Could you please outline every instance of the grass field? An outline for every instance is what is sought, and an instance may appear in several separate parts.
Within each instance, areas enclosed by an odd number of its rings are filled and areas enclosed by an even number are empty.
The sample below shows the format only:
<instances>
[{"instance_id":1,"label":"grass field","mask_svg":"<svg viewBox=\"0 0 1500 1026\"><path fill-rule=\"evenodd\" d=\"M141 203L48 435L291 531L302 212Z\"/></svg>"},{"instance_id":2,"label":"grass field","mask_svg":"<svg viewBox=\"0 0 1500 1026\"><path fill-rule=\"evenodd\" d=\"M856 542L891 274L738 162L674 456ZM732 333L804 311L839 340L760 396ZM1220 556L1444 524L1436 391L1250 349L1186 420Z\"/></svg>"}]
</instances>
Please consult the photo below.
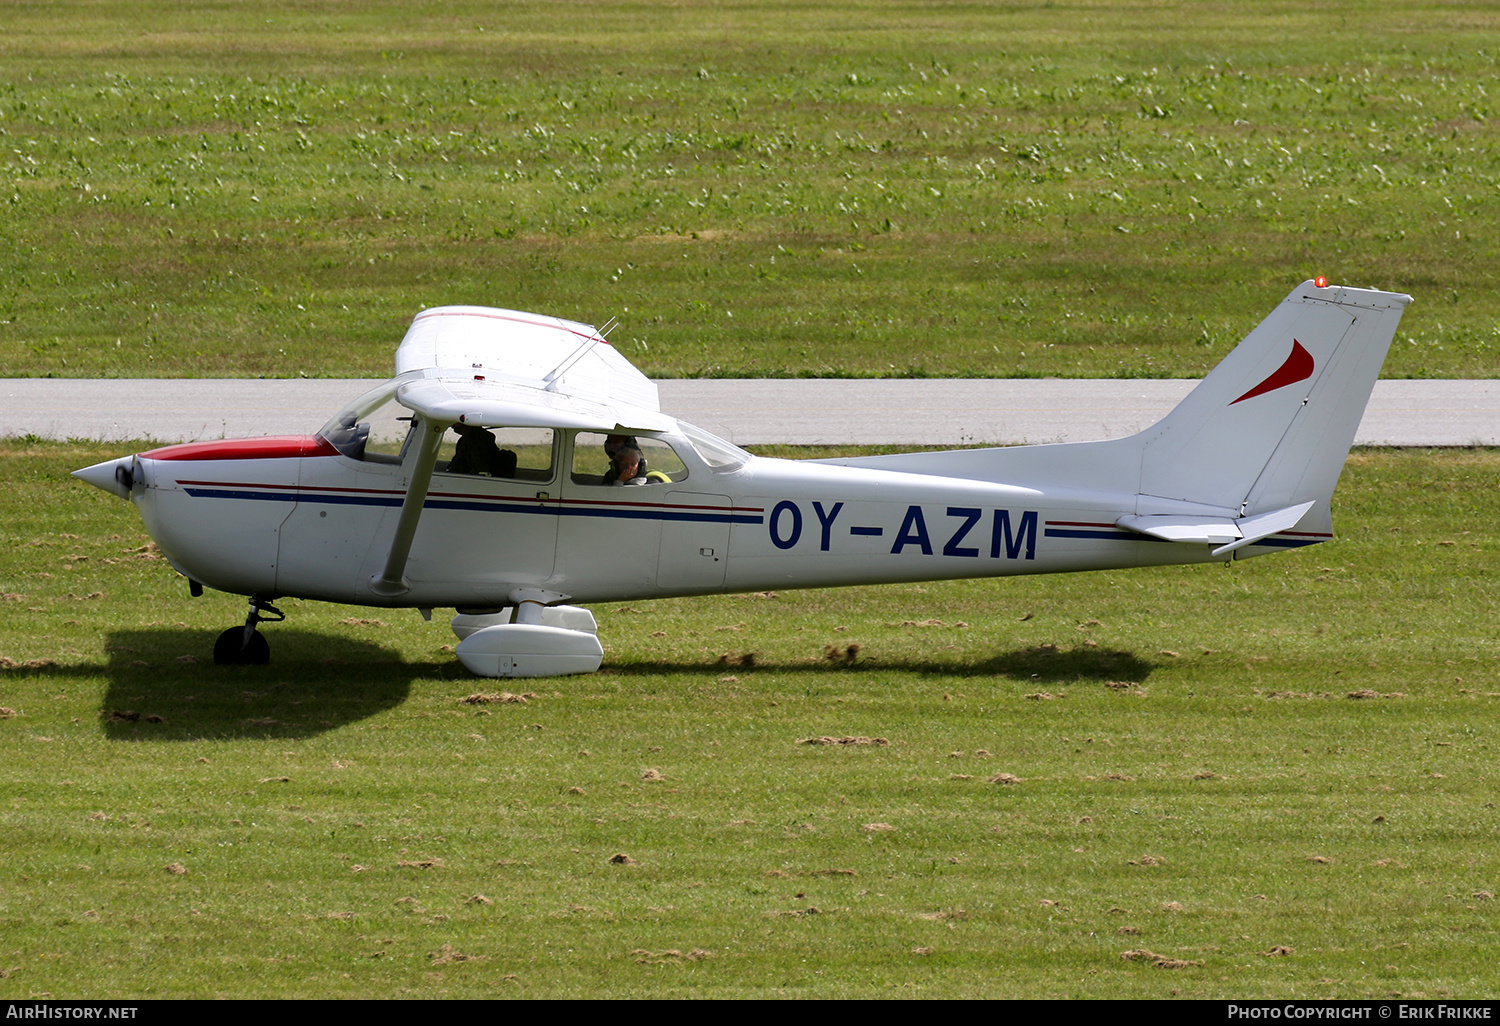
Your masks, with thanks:
<instances>
[{"instance_id":1,"label":"grass field","mask_svg":"<svg viewBox=\"0 0 1500 1026\"><path fill-rule=\"evenodd\" d=\"M673 996L1490 997L1498 990L1500 855L1494 725L1500 703L1496 451L1355 451L1334 501L1338 539L1320 547L1231 565L598 606L606 663L595 676L512 682L522 702L457 666L446 626L412 614L288 602L269 668L213 668L211 638L243 615L243 599L211 594L197 601L151 548L131 507L65 474L126 449L7 442L1 450L0 822L8 854L0 881L0 997ZM821 737L886 743L802 744Z\"/></svg>"},{"instance_id":2,"label":"grass field","mask_svg":"<svg viewBox=\"0 0 1500 1026\"><path fill-rule=\"evenodd\" d=\"M408 319L423 306L474 302L619 323L611 339L651 376L1201 376L1294 284L1312 275L1417 295L1386 367L1387 377L1494 375L1500 304L1495 287L1500 170L1493 130L1500 15L1492 6L1431 2L1112 3L686 2L312 4L263 0L223 5L77 0L7 4L0 46L0 275L0 376L382 376Z\"/></svg>"}]
</instances>

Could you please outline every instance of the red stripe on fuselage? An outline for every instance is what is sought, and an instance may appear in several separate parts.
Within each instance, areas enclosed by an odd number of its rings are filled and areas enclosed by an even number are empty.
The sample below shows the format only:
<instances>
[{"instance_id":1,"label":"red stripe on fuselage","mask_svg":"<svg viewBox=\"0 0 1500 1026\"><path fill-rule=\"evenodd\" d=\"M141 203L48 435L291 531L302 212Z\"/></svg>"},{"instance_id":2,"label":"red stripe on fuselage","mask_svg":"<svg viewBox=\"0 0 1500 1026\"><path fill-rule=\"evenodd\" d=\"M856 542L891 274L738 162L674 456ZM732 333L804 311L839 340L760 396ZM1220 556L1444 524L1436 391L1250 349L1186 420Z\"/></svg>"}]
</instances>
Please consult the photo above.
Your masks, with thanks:
<instances>
[{"instance_id":1,"label":"red stripe on fuselage","mask_svg":"<svg viewBox=\"0 0 1500 1026\"><path fill-rule=\"evenodd\" d=\"M176 479L176 484L186 486L229 487L275 490L308 491L381 495L405 495L404 490L395 489L356 488L340 487L308 486L297 484L282 484L184 479Z\"/></svg>"},{"instance_id":2,"label":"red stripe on fuselage","mask_svg":"<svg viewBox=\"0 0 1500 1026\"><path fill-rule=\"evenodd\" d=\"M288 435L189 443L164 447L140 454L143 459L174 461L204 461L338 456L340 451L320 436L296 436Z\"/></svg>"}]
</instances>

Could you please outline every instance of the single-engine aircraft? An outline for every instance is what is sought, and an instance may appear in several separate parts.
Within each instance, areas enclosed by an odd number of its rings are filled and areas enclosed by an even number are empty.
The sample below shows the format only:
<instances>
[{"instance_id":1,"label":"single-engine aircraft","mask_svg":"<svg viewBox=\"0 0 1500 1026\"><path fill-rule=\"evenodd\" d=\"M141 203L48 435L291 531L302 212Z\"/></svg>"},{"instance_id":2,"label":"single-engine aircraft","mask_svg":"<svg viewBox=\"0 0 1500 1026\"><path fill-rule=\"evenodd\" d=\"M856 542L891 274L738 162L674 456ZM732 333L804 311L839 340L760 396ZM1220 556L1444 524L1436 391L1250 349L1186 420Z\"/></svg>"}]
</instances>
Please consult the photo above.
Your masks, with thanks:
<instances>
[{"instance_id":1,"label":"single-engine aircraft","mask_svg":"<svg viewBox=\"0 0 1500 1026\"><path fill-rule=\"evenodd\" d=\"M1330 498L1409 295L1328 285L1320 278L1300 285L1161 421L1136 435L1102 441L801 461L756 457L716 436L659 412L656 388L590 325L481 306L435 308L418 313L395 354L395 377L352 402L313 436L279 436L171 445L77 470L74 476L133 502L163 553L199 596L204 587L250 596L247 621L222 633L213 652L218 663L266 663L270 649L256 625L285 619L272 603L284 596L381 607L456 608L457 657L473 672L488 676L536 676L597 671L603 655L593 614L575 604L783 588L902 582L1225 561L1324 542L1332 536ZM614 481L605 444L639 449L633 484ZM444 442L450 427L461 433L455 449Z\"/></svg>"}]
</instances>

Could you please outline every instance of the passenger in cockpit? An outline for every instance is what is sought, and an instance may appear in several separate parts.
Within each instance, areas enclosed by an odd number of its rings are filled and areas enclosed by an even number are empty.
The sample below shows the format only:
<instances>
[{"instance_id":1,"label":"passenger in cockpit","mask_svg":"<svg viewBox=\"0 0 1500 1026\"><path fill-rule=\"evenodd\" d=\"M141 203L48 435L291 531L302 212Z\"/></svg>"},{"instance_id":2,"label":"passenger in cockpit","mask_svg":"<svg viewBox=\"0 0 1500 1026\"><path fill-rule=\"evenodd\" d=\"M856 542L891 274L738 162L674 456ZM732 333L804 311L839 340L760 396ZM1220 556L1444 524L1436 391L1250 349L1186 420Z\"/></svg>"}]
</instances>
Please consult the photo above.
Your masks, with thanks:
<instances>
[{"instance_id":1,"label":"passenger in cockpit","mask_svg":"<svg viewBox=\"0 0 1500 1026\"><path fill-rule=\"evenodd\" d=\"M448 473L479 475L495 477L515 477L518 456L511 450L498 448L495 437L490 431L480 427L459 423L452 425L459 438L448 468Z\"/></svg>"}]
</instances>

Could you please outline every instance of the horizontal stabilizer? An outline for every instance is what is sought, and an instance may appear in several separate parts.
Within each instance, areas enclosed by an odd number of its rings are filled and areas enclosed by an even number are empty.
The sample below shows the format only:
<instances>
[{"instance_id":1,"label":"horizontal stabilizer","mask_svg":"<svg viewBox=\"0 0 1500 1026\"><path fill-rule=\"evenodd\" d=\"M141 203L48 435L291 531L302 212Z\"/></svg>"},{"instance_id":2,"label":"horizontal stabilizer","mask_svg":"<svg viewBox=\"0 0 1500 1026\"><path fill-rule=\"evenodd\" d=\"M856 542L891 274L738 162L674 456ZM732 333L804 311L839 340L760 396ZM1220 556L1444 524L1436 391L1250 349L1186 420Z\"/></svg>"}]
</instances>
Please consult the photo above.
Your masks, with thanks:
<instances>
[{"instance_id":1,"label":"horizontal stabilizer","mask_svg":"<svg viewBox=\"0 0 1500 1026\"><path fill-rule=\"evenodd\" d=\"M1294 527L1316 503L1309 502L1240 519L1195 515L1130 515L1118 518L1116 526L1170 542L1217 545L1212 555L1221 555L1252 544L1274 534Z\"/></svg>"},{"instance_id":2,"label":"horizontal stabilizer","mask_svg":"<svg viewBox=\"0 0 1500 1026\"><path fill-rule=\"evenodd\" d=\"M1185 515L1131 515L1118 518L1116 526L1171 542L1199 544L1222 544L1242 539L1242 533L1235 520L1227 517L1210 517Z\"/></svg>"},{"instance_id":3,"label":"horizontal stabilizer","mask_svg":"<svg viewBox=\"0 0 1500 1026\"><path fill-rule=\"evenodd\" d=\"M1251 545L1272 535L1293 528L1314 505L1315 501L1309 501L1298 505L1251 516L1238 521L1242 536L1239 540L1222 546L1213 550L1213 555L1222 555L1228 552Z\"/></svg>"}]
</instances>

